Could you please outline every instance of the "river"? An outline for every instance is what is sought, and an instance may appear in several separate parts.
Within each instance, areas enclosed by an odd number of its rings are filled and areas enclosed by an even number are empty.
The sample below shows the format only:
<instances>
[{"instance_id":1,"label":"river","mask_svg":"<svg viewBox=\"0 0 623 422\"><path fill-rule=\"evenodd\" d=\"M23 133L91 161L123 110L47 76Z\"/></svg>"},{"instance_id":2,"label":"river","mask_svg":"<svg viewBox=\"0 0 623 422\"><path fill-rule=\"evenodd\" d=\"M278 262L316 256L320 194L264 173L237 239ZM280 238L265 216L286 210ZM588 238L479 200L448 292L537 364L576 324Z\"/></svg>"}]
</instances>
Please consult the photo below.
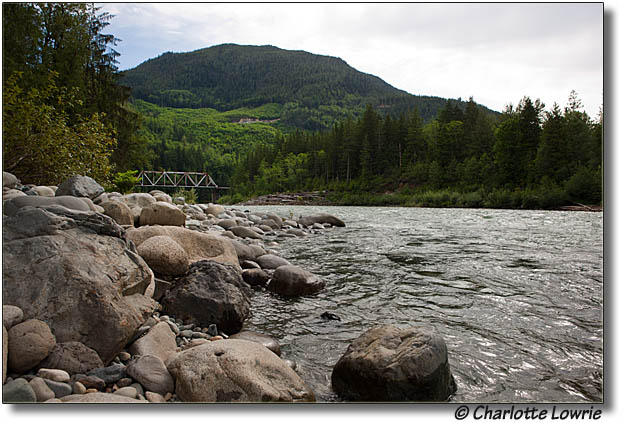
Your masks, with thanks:
<instances>
[{"instance_id":1,"label":"river","mask_svg":"<svg viewBox=\"0 0 623 422\"><path fill-rule=\"evenodd\" d=\"M458 388L450 402L553 402L562 403L601 402L603 393L603 214L582 212L464 209L282 206L239 206L240 210L271 210L282 216L298 216L324 210L346 221L346 227L328 229L303 238L273 239L280 243L274 249L291 262L325 278L326 289L314 295L287 300L264 290L256 290L252 302L251 316L244 328L273 336L282 346L282 357L297 361L299 374L315 392L318 401L340 401L330 387L331 370L353 339L375 325L392 324L404 327L418 324L431 326L446 340L450 363ZM325 321L319 316L324 312L334 313L342 319Z\"/></svg>"}]
</instances>

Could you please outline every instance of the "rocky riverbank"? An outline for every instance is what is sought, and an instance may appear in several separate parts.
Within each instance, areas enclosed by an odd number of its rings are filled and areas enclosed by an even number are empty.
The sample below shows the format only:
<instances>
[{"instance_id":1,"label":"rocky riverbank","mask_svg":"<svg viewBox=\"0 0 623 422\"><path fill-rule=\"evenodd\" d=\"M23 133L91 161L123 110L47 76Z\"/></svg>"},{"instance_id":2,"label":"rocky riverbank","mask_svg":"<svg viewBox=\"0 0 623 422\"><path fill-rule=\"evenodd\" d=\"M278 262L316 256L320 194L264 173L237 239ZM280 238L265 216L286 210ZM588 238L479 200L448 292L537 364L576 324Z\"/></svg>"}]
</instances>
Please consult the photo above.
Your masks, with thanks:
<instances>
[{"instance_id":1,"label":"rocky riverbank","mask_svg":"<svg viewBox=\"0 0 623 422\"><path fill-rule=\"evenodd\" d=\"M282 356L279 344L269 334L244 331L254 294L264 289L282 297L312 295L325 287L324 280L278 255L278 242L346 226L339 217L320 212L296 220L271 213L253 212L211 204L187 204L160 191L128 194L108 193L89 177L75 176L56 187L23 185L13 175L3 173L3 401L8 403L31 402L279 402L315 401L314 393L296 372L296 363ZM364 341L354 342L342 360L347 361L334 376L335 390L349 400L445 400L454 389L443 340L420 329L395 335L395 326L372 332L374 347ZM359 367L367 368L386 383L393 384L404 373L436 384L413 387L421 393L414 395L400 383L400 395L353 394L350 385L366 375ZM405 350L395 357L379 359L374 346ZM413 365L423 353L429 360L415 366L431 373L411 373ZM422 351L410 355L408 345L415 341ZM435 396L422 395L421 391L437 391ZM389 365L399 370L392 372L382 370Z\"/></svg>"},{"instance_id":2,"label":"rocky riverbank","mask_svg":"<svg viewBox=\"0 0 623 422\"><path fill-rule=\"evenodd\" d=\"M259 196L248 200L241 203L242 206L249 205L311 205L325 206L332 205L330 201L327 198L327 191L315 191L311 192L285 193L279 193Z\"/></svg>"}]
</instances>

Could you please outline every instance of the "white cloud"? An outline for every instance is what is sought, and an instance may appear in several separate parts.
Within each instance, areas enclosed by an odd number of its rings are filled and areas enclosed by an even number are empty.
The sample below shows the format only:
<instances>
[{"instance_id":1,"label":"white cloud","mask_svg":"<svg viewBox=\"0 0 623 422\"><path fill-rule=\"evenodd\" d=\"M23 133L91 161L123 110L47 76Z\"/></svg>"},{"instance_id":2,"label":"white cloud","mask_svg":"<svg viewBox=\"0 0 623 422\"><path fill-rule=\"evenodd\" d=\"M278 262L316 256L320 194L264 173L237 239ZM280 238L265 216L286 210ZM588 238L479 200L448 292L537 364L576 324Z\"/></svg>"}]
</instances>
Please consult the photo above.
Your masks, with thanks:
<instances>
[{"instance_id":1,"label":"white cloud","mask_svg":"<svg viewBox=\"0 0 623 422\"><path fill-rule=\"evenodd\" d=\"M115 15L109 30L124 41L118 47L122 68L132 67L165 51L189 51L224 43L252 45L274 45L278 47L340 57L356 69L376 75L398 88L416 94L466 98L473 95L477 101L500 111L509 102L515 103L523 96L540 97L549 107L554 101L564 104L571 88L579 92L589 114L595 115L602 100L603 25L601 4L552 3L480 4L199 4L145 3L141 4L104 4L103 8Z\"/></svg>"}]
</instances>

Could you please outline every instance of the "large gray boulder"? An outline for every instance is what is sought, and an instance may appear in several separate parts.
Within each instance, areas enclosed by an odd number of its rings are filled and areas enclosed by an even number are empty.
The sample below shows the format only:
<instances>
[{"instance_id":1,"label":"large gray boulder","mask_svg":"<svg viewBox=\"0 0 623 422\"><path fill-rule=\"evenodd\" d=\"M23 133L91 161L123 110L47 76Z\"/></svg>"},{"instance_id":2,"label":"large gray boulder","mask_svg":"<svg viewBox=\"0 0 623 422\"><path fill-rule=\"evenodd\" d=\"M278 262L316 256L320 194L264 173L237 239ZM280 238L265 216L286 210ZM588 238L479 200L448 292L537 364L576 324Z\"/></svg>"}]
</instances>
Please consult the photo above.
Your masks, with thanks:
<instances>
[{"instance_id":1,"label":"large gray boulder","mask_svg":"<svg viewBox=\"0 0 623 422\"><path fill-rule=\"evenodd\" d=\"M327 213L315 213L311 215L299 218L298 223L302 226L312 226L316 223L323 224L327 223L339 227L345 227L345 223L337 217Z\"/></svg>"},{"instance_id":2,"label":"large gray boulder","mask_svg":"<svg viewBox=\"0 0 623 422\"><path fill-rule=\"evenodd\" d=\"M286 296L300 296L315 293L321 290L325 287L325 282L314 274L299 267L291 265L280 266L276 269L268 286L268 290Z\"/></svg>"},{"instance_id":3,"label":"large gray boulder","mask_svg":"<svg viewBox=\"0 0 623 422\"><path fill-rule=\"evenodd\" d=\"M241 330L244 320L249 316L251 288L242 280L240 272L230 266L207 260L194 263L187 274L179 278L174 286L166 292L161 302L163 309L167 314L202 327L207 327L211 324L216 324L225 334L232 334Z\"/></svg>"},{"instance_id":4,"label":"large gray boulder","mask_svg":"<svg viewBox=\"0 0 623 422\"><path fill-rule=\"evenodd\" d=\"M58 342L78 341L95 350L104 363L108 363L121 350L156 307L157 303L143 295L153 281L153 273L125 239L125 231L109 217L100 214L75 211L60 207L35 208L27 207L21 209L13 216L4 218L3 237L3 301L20 307L27 319L36 318L46 322L52 330Z\"/></svg>"},{"instance_id":5,"label":"large gray boulder","mask_svg":"<svg viewBox=\"0 0 623 422\"><path fill-rule=\"evenodd\" d=\"M109 200L100 203L99 205L104 209L104 213L114 219L118 224L123 225L134 225L134 217L132 212L129 206L123 202L115 200Z\"/></svg>"},{"instance_id":6,"label":"large gray boulder","mask_svg":"<svg viewBox=\"0 0 623 422\"><path fill-rule=\"evenodd\" d=\"M71 196L48 197L34 196L17 196L5 202L3 211L6 216L14 216L21 208L29 206L36 207L62 206L68 209L87 212L92 211L88 203L79 198Z\"/></svg>"},{"instance_id":7,"label":"large gray boulder","mask_svg":"<svg viewBox=\"0 0 623 422\"><path fill-rule=\"evenodd\" d=\"M228 339L204 344L179 353L166 365L176 381L176 394L183 402L307 402L315 400L313 392L291 368L275 354L260 344L244 340Z\"/></svg>"},{"instance_id":8,"label":"large gray boulder","mask_svg":"<svg viewBox=\"0 0 623 422\"><path fill-rule=\"evenodd\" d=\"M61 183L58 187L55 196L63 196L86 197L90 199L94 199L105 191L103 187L96 182L95 180L88 176L75 175Z\"/></svg>"},{"instance_id":9,"label":"large gray boulder","mask_svg":"<svg viewBox=\"0 0 623 422\"><path fill-rule=\"evenodd\" d=\"M186 219L184 212L174 205L166 202L159 201L141 209L139 220L139 224L142 226L154 225L169 226L184 226Z\"/></svg>"},{"instance_id":10,"label":"large gray boulder","mask_svg":"<svg viewBox=\"0 0 623 422\"><path fill-rule=\"evenodd\" d=\"M457 388L450 370L445 341L428 327L414 327L403 329L390 325L373 328L354 340L334 367L331 378L334 391L347 400L360 401L421 401L440 402L447 401Z\"/></svg>"}]
</instances>

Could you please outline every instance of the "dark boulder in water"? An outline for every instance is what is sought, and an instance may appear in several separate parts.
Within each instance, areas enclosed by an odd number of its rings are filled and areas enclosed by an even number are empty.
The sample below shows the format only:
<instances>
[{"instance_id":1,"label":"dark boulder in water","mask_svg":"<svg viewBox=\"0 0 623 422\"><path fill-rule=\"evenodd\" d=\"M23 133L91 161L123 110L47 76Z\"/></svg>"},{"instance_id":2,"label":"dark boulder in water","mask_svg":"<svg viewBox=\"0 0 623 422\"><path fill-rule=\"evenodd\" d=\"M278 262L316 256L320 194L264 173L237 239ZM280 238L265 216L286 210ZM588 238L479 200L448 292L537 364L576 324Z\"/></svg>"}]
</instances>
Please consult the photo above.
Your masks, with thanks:
<instances>
[{"instance_id":1,"label":"dark boulder in water","mask_svg":"<svg viewBox=\"0 0 623 422\"><path fill-rule=\"evenodd\" d=\"M439 402L446 401L456 390L456 384L450 371L445 341L430 329L423 327L414 327L403 329L390 325L373 328L354 340L334 367L331 378L334 391L347 400L360 401L418 401Z\"/></svg>"}]
</instances>

